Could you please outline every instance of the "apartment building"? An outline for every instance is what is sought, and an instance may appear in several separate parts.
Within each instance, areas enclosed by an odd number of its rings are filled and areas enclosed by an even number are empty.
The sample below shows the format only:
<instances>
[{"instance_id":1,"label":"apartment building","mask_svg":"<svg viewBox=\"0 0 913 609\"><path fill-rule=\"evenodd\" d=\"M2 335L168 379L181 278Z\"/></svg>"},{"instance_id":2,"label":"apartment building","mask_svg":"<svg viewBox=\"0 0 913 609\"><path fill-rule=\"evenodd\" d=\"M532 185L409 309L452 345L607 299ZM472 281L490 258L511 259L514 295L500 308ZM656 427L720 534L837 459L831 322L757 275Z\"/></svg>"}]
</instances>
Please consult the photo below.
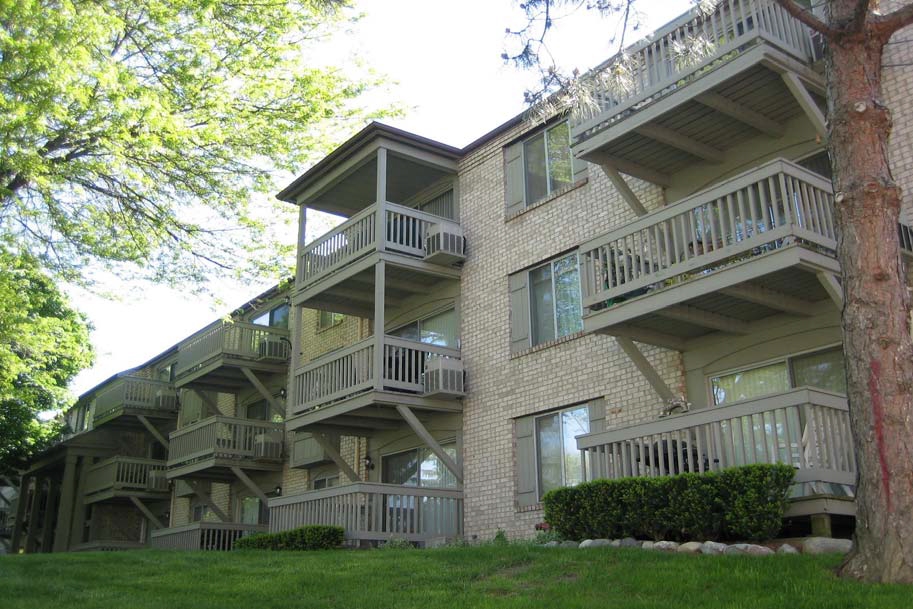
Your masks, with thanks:
<instances>
[{"instance_id":1,"label":"apartment building","mask_svg":"<svg viewBox=\"0 0 913 609\"><path fill-rule=\"evenodd\" d=\"M126 416L146 442L142 456L115 445L92 457L74 451L90 442L86 432L67 439L26 473L22 497L75 495L74 506L85 504L81 473L116 455L162 459L144 479L160 499L128 496L105 499L135 520L130 539L170 548L228 549L240 535L312 524L338 524L354 546L400 537L424 545L458 537L486 540L502 529L514 538L529 537L543 517L541 497L551 489L595 478L711 471L747 463L784 461L797 469L788 515L798 527L824 534L852 520L855 467L847 414L840 328L842 301L829 165L824 149L824 83L820 44L772 1L723 0L710 16L689 12L609 61L620 81L598 95L599 110L584 120L558 116L539 123L520 115L460 149L374 122L284 188L277 196L301 209L296 277L289 285L269 291L142 368L177 396L162 423ZM13 548L59 548L42 501L20 500ZM897 120L890 150L896 176L908 193L913 186L912 126ZM885 90L896 117L908 111L913 78L888 71ZM345 221L312 242L305 242L306 226L314 211L337 214ZM117 377L81 398L95 433L106 429L99 398ZM909 203L897 235L906 255L913 253ZM114 535L98 525L58 549ZM78 506L60 530L83 530L89 520ZM909 45L895 45L887 53L893 64L913 60ZM676 52L696 39L709 51L699 58Z\"/></svg>"}]
</instances>

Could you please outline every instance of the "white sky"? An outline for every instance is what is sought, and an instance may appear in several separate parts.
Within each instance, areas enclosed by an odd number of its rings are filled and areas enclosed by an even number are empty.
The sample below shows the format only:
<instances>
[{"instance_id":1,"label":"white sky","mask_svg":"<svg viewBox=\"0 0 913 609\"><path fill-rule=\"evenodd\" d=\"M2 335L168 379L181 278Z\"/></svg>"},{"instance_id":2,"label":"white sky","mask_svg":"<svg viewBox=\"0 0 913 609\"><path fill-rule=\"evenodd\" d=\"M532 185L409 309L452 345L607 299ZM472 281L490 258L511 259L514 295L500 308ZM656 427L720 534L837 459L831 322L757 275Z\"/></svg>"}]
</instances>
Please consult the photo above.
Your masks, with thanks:
<instances>
[{"instance_id":1,"label":"white sky","mask_svg":"<svg viewBox=\"0 0 913 609\"><path fill-rule=\"evenodd\" d=\"M454 146L463 147L524 110L523 91L534 86L536 75L505 65L500 57L505 45L505 28L523 25L522 11L511 0L462 0L456 3L442 0L356 0L356 9L365 15L326 49L330 57L354 53L393 83L388 101L400 102L407 110L405 117L384 121L394 126ZM74 289L69 290L74 306L88 315L94 327L91 338L97 352L96 366L81 373L70 388L77 395L116 373L137 366L269 287L271 279L254 286L224 285L215 290L222 303L204 300L161 286L143 286L112 300ZM557 21L548 44L563 66L584 71L611 56L618 49L609 45L617 23L587 11ZM642 30L627 37L632 42L691 8L691 0L641 0L640 7L645 13ZM125 288L109 285L112 293Z\"/></svg>"}]
</instances>

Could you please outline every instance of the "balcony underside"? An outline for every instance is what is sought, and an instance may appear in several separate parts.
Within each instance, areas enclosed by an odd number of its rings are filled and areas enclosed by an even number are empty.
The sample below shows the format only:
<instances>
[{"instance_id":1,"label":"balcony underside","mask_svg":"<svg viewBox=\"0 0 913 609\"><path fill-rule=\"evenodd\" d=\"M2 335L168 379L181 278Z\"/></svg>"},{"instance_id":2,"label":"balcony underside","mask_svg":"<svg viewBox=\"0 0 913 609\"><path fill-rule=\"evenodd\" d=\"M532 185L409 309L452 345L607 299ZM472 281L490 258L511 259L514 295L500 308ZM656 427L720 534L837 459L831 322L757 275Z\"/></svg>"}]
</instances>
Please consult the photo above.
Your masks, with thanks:
<instances>
[{"instance_id":1,"label":"balcony underside","mask_svg":"<svg viewBox=\"0 0 913 609\"><path fill-rule=\"evenodd\" d=\"M282 470L282 460L268 459L239 459L208 457L193 462L176 465L169 465L166 476L170 480L184 478L229 482L238 480L231 468L240 468L246 471L260 471L277 472Z\"/></svg>"},{"instance_id":2,"label":"balcony underside","mask_svg":"<svg viewBox=\"0 0 913 609\"><path fill-rule=\"evenodd\" d=\"M167 410L155 408L140 408L125 406L121 406L94 418L94 426L104 425L114 428L135 429L144 427L136 416L143 416L150 419L173 420L177 420L178 410Z\"/></svg>"},{"instance_id":3,"label":"balcony underside","mask_svg":"<svg viewBox=\"0 0 913 609\"><path fill-rule=\"evenodd\" d=\"M190 387L197 389L232 392L250 387L250 382L244 374L241 368L246 368L255 372L270 374L283 375L287 374L288 367L286 362L266 359L260 360L256 359L240 358L222 355L210 360L176 378L173 385L177 388Z\"/></svg>"},{"instance_id":4,"label":"balcony underside","mask_svg":"<svg viewBox=\"0 0 913 609\"><path fill-rule=\"evenodd\" d=\"M89 504L105 502L110 503L117 503L132 504L131 497L144 501L166 501L170 499L170 491L148 491L132 489L106 489L86 496L84 502Z\"/></svg>"},{"instance_id":5,"label":"balcony underside","mask_svg":"<svg viewBox=\"0 0 913 609\"><path fill-rule=\"evenodd\" d=\"M368 391L326 406L310 410L287 419L286 424L287 431L322 428L327 431L338 431L344 433L363 433L370 430L399 428L408 429L402 418L395 410L396 405L407 406L419 415L438 412L445 413L455 413L462 412L462 401L455 399L440 399L389 391Z\"/></svg>"},{"instance_id":6,"label":"balcony underside","mask_svg":"<svg viewBox=\"0 0 913 609\"><path fill-rule=\"evenodd\" d=\"M659 184L669 183L669 176L696 163L716 164L723 161L726 150L763 134L775 137L782 135L786 122L803 113L803 108L785 83L782 74L791 73L798 76L819 108L823 106L823 78L807 66L762 42L730 61L699 76L679 89L653 102L647 100L581 134L573 148L575 155L593 163L611 165L624 173Z\"/></svg>"},{"instance_id":7,"label":"balcony underside","mask_svg":"<svg viewBox=\"0 0 913 609\"><path fill-rule=\"evenodd\" d=\"M752 322L782 313L803 314L803 309L810 311L813 303L827 299L828 295L818 278L817 273L839 274L839 263L832 257L794 243L781 249L686 278L682 281L609 306L584 318L585 331L628 337L640 342L680 350L686 349L687 341L715 332L748 333Z\"/></svg>"},{"instance_id":8,"label":"balcony underside","mask_svg":"<svg viewBox=\"0 0 913 609\"><path fill-rule=\"evenodd\" d=\"M403 255L374 252L332 273L297 293L293 299L293 304L323 310L370 318L374 316L375 286L375 265L382 261L386 262L384 299L387 307L396 307L409 298L422 294L433 293L442 283L458 279L461 273L459 269L445 267Z\"/></svg>"}]
</instances>

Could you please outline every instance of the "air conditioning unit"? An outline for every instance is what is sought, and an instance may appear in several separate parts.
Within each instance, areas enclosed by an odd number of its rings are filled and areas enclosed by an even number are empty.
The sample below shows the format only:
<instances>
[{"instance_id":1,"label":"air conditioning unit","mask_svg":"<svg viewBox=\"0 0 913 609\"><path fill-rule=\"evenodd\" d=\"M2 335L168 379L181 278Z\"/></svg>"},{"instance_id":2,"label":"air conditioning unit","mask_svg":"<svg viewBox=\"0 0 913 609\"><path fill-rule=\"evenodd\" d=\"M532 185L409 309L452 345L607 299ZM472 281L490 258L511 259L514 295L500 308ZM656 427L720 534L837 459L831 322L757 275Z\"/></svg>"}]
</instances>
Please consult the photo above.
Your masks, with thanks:
<instances>
[{"instance_id":1,"label":"air conditioning unit","mask_svg":"<svg viewBox=\"0 0 913 609\"><path fill-rule=\"evenodd\" d=\"M289 357L289 344L283 340L270 338L261 340L258 347L260 359L285 360Z\"/></svg>"},{"instance_id":2,"label":"air conditioning unit","mask_svg":"<svg viewBox=\"0 0 913 609\"><path fill-rule=\"evenodd\" d=\"M148 491L152 491L167 492L169 489L169 482L165 470L150 470L147 476L146 487Z\"/></svg>"},{"instance_id":3,"label":"air conditioning unit","mask_svg":"<svg viewBox=\"0 0 913 609\"><path fill-rule=\"evenodd\" d=\"M425 238L425 261L443 265L451 265L465 259L465 241L460 226L453 224L444 225L439 223L431 225L426 231Z\"/></svg>"},{"instance_id":4,"label":"air conditioning unit","mask_svg":"<svg viewBox=\"0 0 913 609\"><path fill-rule=\"evenodd\" d=\"M465 387L463 366L461 360L440 356L432 355L427 358L425 366L425 396L452 397L461 397L465 395Z\"/></svg>"},{"instance_id":5,"label":"air conditioning unit","mask_svg":"<svg viewBox=\"0 0 913 609\"><path fill-rule=\"evenodd\" d=\"M281 459L282 453L282 447L281 432L275 432L273 433L263 433L255 436L253 446L254 458L260 460L277 460Z\"/></svg>"}]
</instances>

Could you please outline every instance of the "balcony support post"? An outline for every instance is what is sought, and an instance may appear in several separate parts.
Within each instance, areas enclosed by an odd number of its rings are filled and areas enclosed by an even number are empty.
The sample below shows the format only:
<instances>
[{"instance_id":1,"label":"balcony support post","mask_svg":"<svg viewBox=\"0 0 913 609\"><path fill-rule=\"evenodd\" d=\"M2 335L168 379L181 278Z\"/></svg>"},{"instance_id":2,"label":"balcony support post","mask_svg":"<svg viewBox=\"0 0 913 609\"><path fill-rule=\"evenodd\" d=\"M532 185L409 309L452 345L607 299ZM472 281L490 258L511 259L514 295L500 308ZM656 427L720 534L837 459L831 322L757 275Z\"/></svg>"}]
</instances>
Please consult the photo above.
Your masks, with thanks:
<instances>
[{"instance_id":1,"label":"balcony support post","mask_svg":"<svg viewBox=\"0 0 913 609\"><path fill-rule=\"evenodd\" d=\"M375 225L375 245L376 251L381 252L386 251L386 211L387 189L387 150L384 148L379 148L377 152L376 196Z\"/></svg>"},{"instance_id":2,"label":"balcony support post","mask_svg":"<svg viewBox=\"0 0 913 609\"><path fill-rule=\"evenodd\" d=\"M65 551L69 549L71 526L75 505L77 454L67 454L65 458L65 465L61 488L56 531L53 546L55 552Z\"/></svg>"},{"instance_id":3,"label":"balcony support post","mask_svg":"<svg viewBox=\"0 0 913 609\"><path fill-rule=\"evenodd\" d=\"M811 122L818 136L825 142L827 141L827 129L824 115L803 83L795 73L787 71L782 73L781 77L803 111Z\"/></svg>"},{"instance_id":4,"label":"balcony support post","mask_svg":"<svg viewBox=\"0 0 913 609\"><path fill-rule=\"evenodd\" d=\"M834 273L820 272L816 274L818 279L828 295L835 304L840 312L844 307L844 297L843 288Z\"/></svg>"},{"instance_id":5,"label":"balcony support post","mask_svg":"<svg viewBox=\"0 0 913 609\"><path fill-rule=\"evenodd\" d=\"M268 504L268 498L264 492L260 489L240 467L236 466L232 466L230 469L239 480L252 492L258 497L264 506Z\"/></svg>"},{"instance_id":6,"label":"balcony support post","mask_svg":"<svg viewBox=\"0 0 913 609\"><path fill-rule=\"evenodd\" d=\"M616 336L616 341L631 361L663 401L667 403L675 399L674 394L656 370L630 338Z\"/></svg>"},{"instance_id":7,"label":"balcony support post","mask_svg":"<svg viewBox=\"0 0 913 609\"><path fill-rule=\"evenodd\" d=\"M385 325L385 304L384 300L385 290L385 268L386 262L380 261L375 266L374 323L374 335L375 343L374 350L373 373L375 390L380 391L384 389L384 347Z\"/></svg>"},{"instance_id":8,"label":"balcony support post","mask_svg":"<svg viewBox=\"0 0 913 609\"><path fill-rule=\"evenodd\" d=\"M60 489L56 488L54 478L48 478L47 483L45 510L41 531L41 552L45 553L50 552L52 548L51 544L54 536L52 535L54 510L53 507Z\"/></svg>"},{"instance_id":9,"label":"balcony support post","mask_svg":"<svg viewBox=\"0 0 913 609\"><path fill-rule=\"evenodd\" d=\"M278 400L274 397L257 377L252 370L243 366L240 369L244 375L257 391L267 402L273 412L284 418L285 416L285 410L281 405Z\"/></svg>"},{"instance_id":10,"label":"balcony support post","mask_svg":"<svg viewBox=\"0 0 913 609\"><path fill-rule=\"evenodd\" d=\"M22 475L18 489L16 515L11 539L10 550L12 554L18 554L20 545L23 526L30 487L32 480L32 476Z\"/></svg>"},{"instance_id":11,"label":"balcony support post","mask_svg":"<svg viewBox=\"0 0 913 609\"><path fill-rule=\"evenodd\" d=\"M336 449L332 442L322 433L318 431L312 431L312 436L322 449L349 479L352 483L364 481L359 475L340 454Z\"/></svg>"},{"instance_id":12,"label":"balcony support post","mask_svg":"<svg viewBox=\"0 0 913 609\"><path fill-rule=\"evenodd\" d=\"M641 216L646 215L648 211L615 167L608 163L604 163L599 166L618 191L619 194L632 210L636 216Z\"/></svg>"},{"instance_id":13,"label":"balcony support post","mask_svg":"<svg viewBox=\"0 0 913 609\"><path fill-rule=\"evenodd\" d=\"M137 418L147 430L164 448L166 451L170 448L169 442L159 430L150 422L146 416L137 414Z\"/></svg>"},{"instance_id":14,"label":"balcony support post","mask_svg":"<svg viewBox=\"0 0 913 609\"><path fill-rule=\"evenodd\" d=\"M463 474L462 467L448 454L444 450L441 446L432 436L411 410L409 407L402 405L397 405L396 409L407 423L420 438L452 473L461 485L463 482Z\"/></svg>"},{"instance_id":15,"label":"balcony support post","mask_svg":"<svg viewBox=\"0 0 913 609\"><path fill-rule=\"evenodd\" d=\"M83 533L85 526L86 516L85 491L86 483L89 471L93 466L91 458L84 457L81 464L80 473L78 479L75 500L76 502L74 512L73 520L71 524L70 539L75 544L83 542Z\"/></svg>"},{"instance_id":16,"label":"balcony support post","mask_svg":"<svg viewBox=\"0 0 913 609\"><path fill-rule=\"evenodd\" d=\"M30 553L34 552L38 528L38 519L40 507L42 489L44 481L42 477L36 476L34 479L32 494L32 503L29 515L28 524L28 528L26 532L25 547L25 553Z\"/></svg>"},{"instance_id":17,"label":"balcony support post","mask_svg":"<svg viewBox=\"0 0 913 609\"><path fill-rule=\"evenodd\" d=\"M147 519L156 529L161 529L165 528L161 522L148 508L140 499L134 496L129 497L133 504Z\"/></svg>"},{"instance_id":18,"label":"balcony support post","mask_svg":"<svg viewBox=\"0 0 913 609\"><path fill-rule=\"evenodd\" d=\"M229 522L229 518L214 502L209 494L201 488L197 482L192 480L186 480L188 485L199 499L205 503L221 522Z\"/></svg>"}]
</instances>

